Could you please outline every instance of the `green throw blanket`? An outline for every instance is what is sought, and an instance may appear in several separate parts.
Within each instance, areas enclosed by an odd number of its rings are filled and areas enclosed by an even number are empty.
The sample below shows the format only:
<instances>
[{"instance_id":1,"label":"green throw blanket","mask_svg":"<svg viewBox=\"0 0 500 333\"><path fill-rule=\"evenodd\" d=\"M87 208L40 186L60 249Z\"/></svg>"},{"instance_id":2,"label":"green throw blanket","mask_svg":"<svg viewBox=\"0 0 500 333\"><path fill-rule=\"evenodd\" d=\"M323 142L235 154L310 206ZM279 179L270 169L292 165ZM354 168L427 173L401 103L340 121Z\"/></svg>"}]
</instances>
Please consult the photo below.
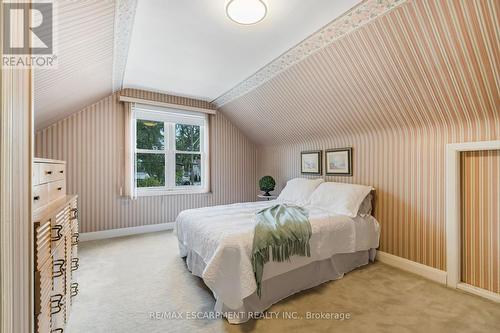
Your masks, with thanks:
<instances>
[{"instance_id":1,"label":"green throw blanket","mask_svg":"<svg viewBox=\"0 0 500 333\"><path fill-rule=\"evenodd\" d=\"M273 261L281 262L289 259L292 255L306 256L310 257L310 247L309 243L312 233L312 229L308 217L308 211L298 206L283 204L277 204L262 210L256 213L256 222L252 252L252 258L253 269L257 285L257 293L260 298L261 294L261 284L264 264L270 260L270 250L271 252Z\"/></svg>"}]
</instances>

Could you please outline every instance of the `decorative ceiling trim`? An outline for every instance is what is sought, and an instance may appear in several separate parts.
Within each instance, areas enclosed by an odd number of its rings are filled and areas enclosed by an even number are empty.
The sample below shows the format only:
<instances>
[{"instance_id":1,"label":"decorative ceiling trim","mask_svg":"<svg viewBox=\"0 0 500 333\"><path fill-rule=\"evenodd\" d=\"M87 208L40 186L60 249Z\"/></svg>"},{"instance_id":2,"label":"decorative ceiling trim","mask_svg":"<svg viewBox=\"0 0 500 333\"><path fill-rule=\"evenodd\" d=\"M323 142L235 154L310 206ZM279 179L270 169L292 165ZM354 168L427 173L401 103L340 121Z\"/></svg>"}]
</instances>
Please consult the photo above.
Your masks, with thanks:
<instances>
[{"instance_id":1,"label":"decorative ceiling trim","mask_svg":"<svg viewBox=\"0 0 500 333\"><path fill-rule=\"evenodd\" d=\"M295 64L303 60L314 53L330 45L347 34L352 32L408 1L409 0L366 0L353 8L295 46L225 93L214 100L212 103L219 107L245 94L271 79Z\"/></svg>"},{"instance_id":2,"label":"decorative ceiling trim","mask_svg":"<svg viewBox=\"0 0 500 333\"><path fill-rule=\"evenodd\" d=\"M120 90L123 86L123 82L132 32L133 25L137 6L137 0L116 0L115 9L114 39L113 60L113 92Z\"/></svg>"}]
</instances>

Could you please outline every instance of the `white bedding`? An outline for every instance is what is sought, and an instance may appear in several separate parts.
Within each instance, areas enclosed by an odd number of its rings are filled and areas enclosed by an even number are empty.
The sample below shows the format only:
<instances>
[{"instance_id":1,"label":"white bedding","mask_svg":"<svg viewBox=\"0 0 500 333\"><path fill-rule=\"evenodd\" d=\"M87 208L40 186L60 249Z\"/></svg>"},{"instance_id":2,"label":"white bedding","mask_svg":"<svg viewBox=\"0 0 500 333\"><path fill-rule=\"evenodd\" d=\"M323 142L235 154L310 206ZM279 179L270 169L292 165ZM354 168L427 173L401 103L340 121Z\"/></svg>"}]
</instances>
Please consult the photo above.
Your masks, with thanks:
<instances>
[{"instance_id":1,"label":"white bedding","mask_svg":"<svg viewBox=\"0 0 500 333\"><path fill-rule=\"evenodd\" d=\"M277 201L243 203L187 210L180 213L176 221L176 231L179 243L180 255L185 258L190 250L196 252L206 264L202 277L205 283L213 292L217 300L231 309L239 309L243 304L243 299L252 294L257 290L250 257L252 248L254 225L254 214L259 210L277 203ZM379 243L379 224L373 216L352 218L344 215L335 215L315 207L305 206L309 211L309 219L312 227L311 248L311 257L292 257L290 262L270 262L265 264L264 268L263 281L315 261L326 259L340 253L350 253L377 248Z\"/></svg>"}]
</instances>

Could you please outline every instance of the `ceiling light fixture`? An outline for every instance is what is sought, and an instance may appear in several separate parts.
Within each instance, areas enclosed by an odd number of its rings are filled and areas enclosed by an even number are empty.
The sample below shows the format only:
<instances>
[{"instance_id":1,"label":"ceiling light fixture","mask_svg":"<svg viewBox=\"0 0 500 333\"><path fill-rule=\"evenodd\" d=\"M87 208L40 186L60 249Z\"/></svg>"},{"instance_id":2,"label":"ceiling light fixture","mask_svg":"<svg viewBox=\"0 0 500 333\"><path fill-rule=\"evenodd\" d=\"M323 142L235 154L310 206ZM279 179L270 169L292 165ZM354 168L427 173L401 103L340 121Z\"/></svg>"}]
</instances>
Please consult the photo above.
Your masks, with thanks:
<instances>
[{"instance_id":1,"label":"ceiling light fixture","mask_svg":"<svg viewBox=\"0 0 500 333\"><path fill-rule=\"evenodd\" d=\"M267 13L267 7L263 0L230 0L226 7L226 13L229 19L239 24L245 25L249 25L257 23L263 20Z\"/></svg>"}]
</instances>

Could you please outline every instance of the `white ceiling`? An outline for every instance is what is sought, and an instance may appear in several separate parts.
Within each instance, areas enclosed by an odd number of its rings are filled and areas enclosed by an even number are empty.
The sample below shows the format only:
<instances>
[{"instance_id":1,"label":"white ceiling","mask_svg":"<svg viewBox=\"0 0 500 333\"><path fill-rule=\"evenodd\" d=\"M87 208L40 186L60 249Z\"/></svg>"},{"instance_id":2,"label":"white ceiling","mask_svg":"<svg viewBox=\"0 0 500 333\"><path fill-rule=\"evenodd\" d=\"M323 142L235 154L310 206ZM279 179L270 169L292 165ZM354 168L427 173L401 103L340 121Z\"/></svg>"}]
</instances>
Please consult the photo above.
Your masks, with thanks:
<instances>
[{"instance_id":1,"label":"white ceiling","mask_svg":"<svg viewBox=\"0 0 500 333\"><path fill-rule=\"evenodd\" d=\"M252 26L244 26L234 23L225 16L225 0L80 0L76 1L55 1L55 52L58 58L58 66L54 69L36 69L34 76L34 91L35 129L41 129L101 99L122 87L122 77L124 88L136 88L162 92L212 101L237 85L289 49L357 4L360 0L268 0L268 16L261 22Z\"/></svg>"},{"instance_id":2,"label":"white ceiling","mask_svg":"<svg viewBox=\"0 0 500 333\"><path fill-rule=\"evenodd\" d=\"M252 26L243 26L230 21L225 15L225 0L201 0L191 1L169 0L139 0L137 6L124 79L124 87L159 91L212 101L248 77L280 55L357 4L360 0L268 0L268 16L261 22Z\"/></svg>"}]
</instances>

